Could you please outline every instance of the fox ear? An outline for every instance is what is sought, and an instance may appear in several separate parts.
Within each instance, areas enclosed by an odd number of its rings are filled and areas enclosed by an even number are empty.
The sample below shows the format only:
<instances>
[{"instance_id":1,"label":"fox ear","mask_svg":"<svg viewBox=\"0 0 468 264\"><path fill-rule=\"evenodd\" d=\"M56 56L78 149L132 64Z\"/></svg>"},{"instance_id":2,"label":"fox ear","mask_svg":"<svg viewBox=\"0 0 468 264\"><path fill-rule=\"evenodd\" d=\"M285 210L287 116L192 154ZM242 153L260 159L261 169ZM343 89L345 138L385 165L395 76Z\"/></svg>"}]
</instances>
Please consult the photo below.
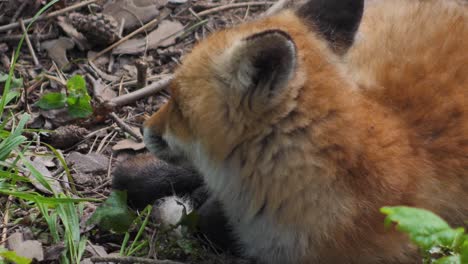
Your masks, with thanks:
<instances>
[{"instance_id":1,"label":"fox ear","mask_svg":"<svg viewBox=\"0 0 468 264\"><path fill-rule=\"evenodd\" d=\"M247 37L235 44L224 55L220 76L229 87L231 91L235 91L237 96L243 101L240 103L247 103L248 108L252 110L255 105L268 103L267 101L275 99L277 94L287 87L287 83L292 77L296 64L296 48L294 42L288 34L280 30L267 30Z\"/></svg>"},{"instance_id":2,"label":"fox ear","mask_svg":"<svg viewBox=\"0 0 468 264\"><path fill-rule=\"evenodd\" d=\"M312 24L313 28L328 41L332 49L339 53L344 52L352 45L356 33L360 24L364 10L364 0L308 0L307 2L297 9L296 13L306 21Z\"/></svg>"}]
</instances>

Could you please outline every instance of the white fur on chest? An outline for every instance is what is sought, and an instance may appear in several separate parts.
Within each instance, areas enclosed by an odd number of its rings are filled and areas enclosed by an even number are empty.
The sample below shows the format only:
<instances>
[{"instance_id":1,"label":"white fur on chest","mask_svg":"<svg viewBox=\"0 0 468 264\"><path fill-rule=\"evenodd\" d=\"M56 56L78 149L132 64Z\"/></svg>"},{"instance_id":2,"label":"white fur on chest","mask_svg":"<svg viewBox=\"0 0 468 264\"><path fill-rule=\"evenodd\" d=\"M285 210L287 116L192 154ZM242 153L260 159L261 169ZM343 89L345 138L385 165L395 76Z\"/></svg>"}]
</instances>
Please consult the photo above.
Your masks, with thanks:
<instances>
[{"instance_id":1,"label":"white fur on chest","mask_svg":"<svg viewBox=\"0 0 468 264\"><path fill-rule=\"evenodd\" d=\"M189 146L180 144L176 139L170 136L165 136L165 138L172 149L180 150L190 157L190 158L199 171L203 176L208 187L221 202L235 234L243 245L243 251L246 255L254 257L265 263L276 264L298 263L298 258L304 255L307 247L307 241L303 235L285 228L281 228L269 215L264 214L254 214L249 212L251 198L249 194L244 192L239 180L238 168L229 168L227 164L216 165L208 159L200 144L194 143Z\"/></svg>"}]
</instances>

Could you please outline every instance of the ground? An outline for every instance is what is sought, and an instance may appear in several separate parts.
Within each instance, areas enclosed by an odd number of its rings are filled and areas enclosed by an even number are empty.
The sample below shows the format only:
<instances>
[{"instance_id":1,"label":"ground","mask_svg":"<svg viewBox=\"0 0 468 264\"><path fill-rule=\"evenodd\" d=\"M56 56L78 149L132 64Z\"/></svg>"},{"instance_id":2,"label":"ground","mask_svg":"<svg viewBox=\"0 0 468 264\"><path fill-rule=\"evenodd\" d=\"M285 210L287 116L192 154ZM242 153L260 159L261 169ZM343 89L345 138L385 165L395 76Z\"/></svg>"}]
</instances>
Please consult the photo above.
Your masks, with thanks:
<instances>
[{"instance_id":1,"label":"ground","mask_svg":"<svg viewBox=\"0 0 468 264\"><path fill-rule=\"evenodd\" d=\"M271 6L272 2L238 2L223 0L147 0L81 1L59 0L45 11L47 4L55 1L31 0L0 0L0 90L3 98L0 109L0 154L0 264L2 253L8 250L42 263L84 263L97 262L96 257L117 256L115 262L136 262L118 256L143 257L147 263L157 263L155 259L170 259L186 263L240 263L215 250L210 245L192 237L189 231L181 237L170 236L158 222L144 220L148 212L136 212L140 215L126 232L107 231L96 225L86 225L88 219L109 195L113 167L130 155L145 152L139 129L145 117L156 111L169 96L164 90L167 81L185 53L199 40L216 30L243 22L259 15ZM19 51L15 61L15 52L23 35L27 36ZM44 15L32 24L29 19L43 11ZM20 120L28 115L24 129ZM12 85L6 85L9 72Z\"/></svg>"}]
</instances>

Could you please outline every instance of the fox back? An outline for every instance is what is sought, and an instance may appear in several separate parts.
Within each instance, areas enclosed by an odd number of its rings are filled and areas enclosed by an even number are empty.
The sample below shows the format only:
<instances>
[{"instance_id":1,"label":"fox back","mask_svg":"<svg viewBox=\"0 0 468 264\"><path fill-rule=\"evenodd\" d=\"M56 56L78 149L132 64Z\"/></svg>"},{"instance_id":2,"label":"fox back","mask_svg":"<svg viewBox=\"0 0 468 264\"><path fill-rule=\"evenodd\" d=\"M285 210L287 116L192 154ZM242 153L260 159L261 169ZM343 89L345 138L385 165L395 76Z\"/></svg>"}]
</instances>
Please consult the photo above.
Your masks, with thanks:
<instances>
[{"instance_id":1,"label":"fox back","mask_svg":"<svg viewBox=\"0 0 468 264\"><path fill-rule=\"evenodd\" d=\"M466 5L453 1L432 0L424 1L396 0L367 2L354 0L310 0L296 10L288 10L215 33L198 44L185 58L170 86L171 99L145 123L145 143L151 151L168 160L184 158L190 161L203 176L207 186L220 201L245 253L267 263L416 263L419 255L406 236L384 228L380 207L388 205L406 205L429 209L445 217L452 224L461 226L468 217L468 96L468 11Z\"/></svg>"}]
</instances>

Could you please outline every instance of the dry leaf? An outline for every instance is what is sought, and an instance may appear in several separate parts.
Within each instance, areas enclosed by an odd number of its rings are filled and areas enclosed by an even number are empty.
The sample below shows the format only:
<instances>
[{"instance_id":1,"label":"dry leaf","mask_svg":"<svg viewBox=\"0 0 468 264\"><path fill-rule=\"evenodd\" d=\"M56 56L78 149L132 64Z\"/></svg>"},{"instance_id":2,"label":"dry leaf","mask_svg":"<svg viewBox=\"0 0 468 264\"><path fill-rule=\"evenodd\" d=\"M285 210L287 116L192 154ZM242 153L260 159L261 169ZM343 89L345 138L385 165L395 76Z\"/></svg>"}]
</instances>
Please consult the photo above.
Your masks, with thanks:
<instances>
[{"instance_id":1,"label":"dry leaf","mask_svg":"<svg viewBox=\"0 0 468 264\"><path fill-rule=\"evenodd\" d=\"M61 108L59 109L53 109L47 110L39 109L40 114L48 121L54 126L52 127L57 127L69 124L74 118L70 116L67 108ZM46 128L46 125L44 125L44 128Z\"/></svg>"},{"instance_id":2,"label":"dry leaf","mask_svg":"<svg viewBox=\"0 0 468 264\"><path fill-rule=\"evenodd\" d=\"M52 174L46 166L41 159L37 159L37 158L32 159L32 157L26 157L26 158L29 162L35 169L41 173L48 182L50 186L56 193L60 193L63 192L62 188L60 184L57 180L56 181L52 175ZM33 173L28 173L26 176L30 179L31 183L35 186L35 188L44 193L53 194L49 190L40 183L32 174Z\"/></svg>"},{"instance_id":3,"label":"dry leaf","mask_svg":"<svg viewBox=\"0 0 468 264\"><path fill-rule=\"evenodd\" d=\"M86 251L90 252L93 256L103 257L109 255L103 246L95 245L93 245L90 241L86 247Z\"/></svg>"},{"instance_id":4,"label":"dry leaf","mask_svg":"<svg viewBox=\"0 0 468 264\"><path fill-rule=\"evenodd\" d=\"M75 44L74 43L72 39L64 37L60 37L60 38L54 40L46 41L42 43L42 48L47 51L48 56L63 70L65 71L70 70L71 66L67 57L66 52L68 50L73 48Z\"/></svg>"},{"instance_id":5,"label":"dry leaf","mask_svg":"<svg viewBox=\"0 0 468 264\"><path fill-rule=\"evenodd\" d=\"M163 20L157 29L151 32L148 36L148 50L155 49L159 47L165 47L171 45L175 43L176 38L183 34L183 30L184 26L180 22L176 21ZM133 54L140 53L144 51L146 47L146 38L141 38L139 39L132 39L125 42L117 47L113 50L113 54Z\"/></svg>"},{"instance_id":6,"label":"dry leaf","mask_svg":"<svg viewBox=\"0 0 468 264\"><path fill-rule=\"evenodd\" d=\"M31 259L36 259L34 260L40 261L44 260L44 255L42 245L40 241L34 240L23 240L23 234L19 232L15 232L15 233L8 237L8 246L9 250L14 251L17 255Z\"/></svg>"},{"instance_id":7,"label":"dry leaf","mask_svg":"<svg viewBox=\"0 0 468 264\"><path fill-rule=\"evenodd\" d=\"M39 162L43 164L44 164L44 166L48 168L52 168L56 166L56 164L54 162L55 156L37 156L35 159L35 161Z\"/></svg>"},{"instance_id":8,"label":"dry leaf","mask_svg":"<svg viewBox=\"0 0 468 264\"><path fill-rule=\"evenodd\" d=\"M99 97L104 101L108 101L117 96L117 95L116 91L112 90L111 86L103 83L98 79L97 80L93 78L93 82L92 80L93 86L93 93L95 97Z\"/></svg>"},{"instance_id":9,"label":"dry leaf","mask_svg":"<svg viewBox=\"0 0 468 264\"><path fill-rule=\"evenodd\" d=\"M120 24L123 18L125 20L125 24L124 28L127 29L139 26L141 26L141 23L145 23L155 18L159 13L159 8L165 6L168 0L117 0L115 1L110 1L103 6L103 13L111 16L115 18Z\"/></svg>"},{"instance_id":10,"label":"dry leaf","mask_svg":"<svg viewBox=\"0 0 468 264\"><path fill-rule=\"evenodd\" d=\"M73 163L73 169L79 172L84 173L96 174L99 173L106 172L109 160L106 156L101 154L97 153L82 154L78 152L71 152L66 158L67 162Z\"/></svg>"},{"instance_id":11,"label":"dry leaf","mask_svg":"<svg viewBox=\"0 0 468 264\"><path fill-rule=\"evenodd\" d=\"M44 259L50 261L55 261L59 260L60 256L63 252L65 249L64 242L58 242L60 243L56 244L46 247L44 251Z\"/></svg>"}]
</instances>

